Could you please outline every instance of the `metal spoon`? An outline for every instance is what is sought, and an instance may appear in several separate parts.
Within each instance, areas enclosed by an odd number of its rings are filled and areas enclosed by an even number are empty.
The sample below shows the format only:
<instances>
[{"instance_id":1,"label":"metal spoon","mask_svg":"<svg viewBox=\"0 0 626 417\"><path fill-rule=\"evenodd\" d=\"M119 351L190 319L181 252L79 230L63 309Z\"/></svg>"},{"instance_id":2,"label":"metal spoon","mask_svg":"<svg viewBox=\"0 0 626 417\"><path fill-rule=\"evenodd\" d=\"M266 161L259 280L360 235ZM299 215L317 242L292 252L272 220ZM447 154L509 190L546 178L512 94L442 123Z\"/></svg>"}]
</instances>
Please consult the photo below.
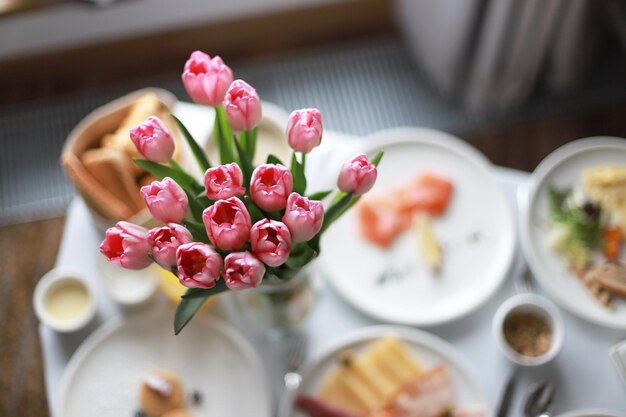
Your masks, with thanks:
<instances>
[{"instance_id":1,"label":"metal spoon","mask_svg":"<svg viewBox=\"0 0 626 417\"><path fill-rule=\"evenodd\" d=\"M554 398L555 390L555 386L553 382L549 381L542 381L531 386L527 395L523 411L525 417L550 417L549 409Z\"/></svg>"}]
</instances>

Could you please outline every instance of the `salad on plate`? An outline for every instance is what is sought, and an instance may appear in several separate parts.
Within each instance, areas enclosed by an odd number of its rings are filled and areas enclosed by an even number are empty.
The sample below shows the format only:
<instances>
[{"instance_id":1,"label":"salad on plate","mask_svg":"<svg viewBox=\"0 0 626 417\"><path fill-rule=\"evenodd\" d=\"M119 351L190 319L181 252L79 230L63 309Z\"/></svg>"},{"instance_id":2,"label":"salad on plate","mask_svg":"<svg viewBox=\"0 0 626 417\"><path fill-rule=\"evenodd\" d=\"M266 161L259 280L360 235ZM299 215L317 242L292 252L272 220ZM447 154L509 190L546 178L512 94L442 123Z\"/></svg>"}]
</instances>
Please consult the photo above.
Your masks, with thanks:
<instances>
[{"instance_id":1,"label":"salad on plate","mask_svg":"<svg viewBox=\"0 0 626 417\"><path fill-rule=\"evenodd\" d=\"M582 282L588 291L603 305L608 308L612 308L614 296L626 297L626 254L624 248L624 240L626 232L626 165L624 166L600 166L587 168L582 172L581 185L577 187L567 187L563 188L553 187L549 189L549 225L547 238L550 247L563 257L566 264Z\"/></svg>"}]
</instances>

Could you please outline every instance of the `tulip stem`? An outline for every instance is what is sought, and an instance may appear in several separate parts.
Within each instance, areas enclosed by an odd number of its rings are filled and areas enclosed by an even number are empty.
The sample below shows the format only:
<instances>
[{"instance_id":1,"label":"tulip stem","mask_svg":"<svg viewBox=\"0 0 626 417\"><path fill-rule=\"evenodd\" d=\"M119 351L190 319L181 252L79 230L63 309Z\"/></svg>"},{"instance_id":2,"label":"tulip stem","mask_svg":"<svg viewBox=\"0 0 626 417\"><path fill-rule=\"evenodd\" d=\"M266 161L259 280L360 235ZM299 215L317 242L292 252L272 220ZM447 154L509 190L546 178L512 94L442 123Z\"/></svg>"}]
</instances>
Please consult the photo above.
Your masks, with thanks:
<instances>
[{"instance_id":1,"label":"tulip stem","mask_svg":"<svg viewBox=\"0 0 626 417\"><path fill-rule=\"evenodd\" d=\"M344 213L345 208L349 206L353 198L353 193L347 193L342 196L335 202L331 206L325 213L323 225L318 235L320 235L337 219Z\"/></svg>"}]
</instances>

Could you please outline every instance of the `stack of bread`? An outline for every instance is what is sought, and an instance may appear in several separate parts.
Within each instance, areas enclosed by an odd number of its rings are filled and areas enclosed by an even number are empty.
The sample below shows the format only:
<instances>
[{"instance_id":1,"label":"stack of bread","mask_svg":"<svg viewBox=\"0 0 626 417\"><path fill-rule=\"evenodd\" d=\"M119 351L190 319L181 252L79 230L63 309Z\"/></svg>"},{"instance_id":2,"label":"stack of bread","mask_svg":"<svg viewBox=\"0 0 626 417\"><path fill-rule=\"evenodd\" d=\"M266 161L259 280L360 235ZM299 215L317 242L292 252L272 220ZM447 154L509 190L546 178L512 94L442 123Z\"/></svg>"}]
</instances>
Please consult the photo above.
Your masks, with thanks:
<instances>
[{"instance_id":1,"label":"stack of bread","mask_svg":"<svg viewBox=\"0 0 626 417\"><path fill-rule=\"evenodd\" d=\"M90 208L102 221L102 227L119 220L130 220L146 209L139 193L140 187L156 179L140 169L134 162L134 158L143 159L130 139L129 130L144 121L150 116L156 116L161 119L176 140L177 129L169 114L175 99L168 93L157 89L141 91L122 98L94 112L80 123L70 136L60 160L70 178ZM178 151L173 158L178 159Z\"/></svg>"}]
</instances>

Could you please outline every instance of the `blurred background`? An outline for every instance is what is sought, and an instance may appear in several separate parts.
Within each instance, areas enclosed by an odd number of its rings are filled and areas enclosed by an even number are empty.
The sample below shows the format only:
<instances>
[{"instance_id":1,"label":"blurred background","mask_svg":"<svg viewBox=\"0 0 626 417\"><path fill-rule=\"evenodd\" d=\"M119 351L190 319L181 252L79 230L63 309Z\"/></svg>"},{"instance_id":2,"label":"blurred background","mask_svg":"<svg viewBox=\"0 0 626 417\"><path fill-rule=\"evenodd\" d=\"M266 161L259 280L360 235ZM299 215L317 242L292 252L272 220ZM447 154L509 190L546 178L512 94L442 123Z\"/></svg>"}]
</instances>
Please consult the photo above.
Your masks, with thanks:
<instances>
[{"instance_id":1,"label":"blurred background","mask_svg":"<svg viewBox=\"0 0 626 417\"><path fill-rule=\"evenodd\" d=\"M20 342L0 348L0 402L8 415L46 415L40 357L30 299L35 281L53 265L63 224L63 215L75 192L57 162L68 132L91 110L133 90L153 85L172 91L180 100L189 101L179 77L185 60L194 49L223 57L239 77L256 87L262 99L288 109L316 106L324 113L325 128L363 136L381 129L399 126L426 126L448 131L472 143L496 164L531 171L544 156L565 142L592 135L626 135L626 2L617 0L177 0L0 0L0 251L13 257L2 265L0 296L0 333L4 339ZM37 263L20 254L39 253Z\"/></svg>"},{"instance_id":2,"label":"blurred background","mask_svg":"<svg viewBox=\"0 0 626 417\"><path fill-rule=\"evenodd\" d=\"M92 109L139 87L160 86L173 92L182 100L189 100L180 81L181 68L192 50L198 49L223 56L238 76L256 87L263 99L288 109L309 106L321 108L328 128L362 136L380 129L403 125L432 127L452 132L472 142L495 163L531 171L545 153L563 141L593 134L625 135L622 118L626 93L626 3L618 0L305 0L242 0L230 2L213 0L71 0L0 0L0 178L0 223L10 223L62 214L74 192L56 162L63 143L71 128ZM533 126L549 130L543 137ZM554 122L548 126L540 125L546 117Z\"/></svg>"}]
</instances>

